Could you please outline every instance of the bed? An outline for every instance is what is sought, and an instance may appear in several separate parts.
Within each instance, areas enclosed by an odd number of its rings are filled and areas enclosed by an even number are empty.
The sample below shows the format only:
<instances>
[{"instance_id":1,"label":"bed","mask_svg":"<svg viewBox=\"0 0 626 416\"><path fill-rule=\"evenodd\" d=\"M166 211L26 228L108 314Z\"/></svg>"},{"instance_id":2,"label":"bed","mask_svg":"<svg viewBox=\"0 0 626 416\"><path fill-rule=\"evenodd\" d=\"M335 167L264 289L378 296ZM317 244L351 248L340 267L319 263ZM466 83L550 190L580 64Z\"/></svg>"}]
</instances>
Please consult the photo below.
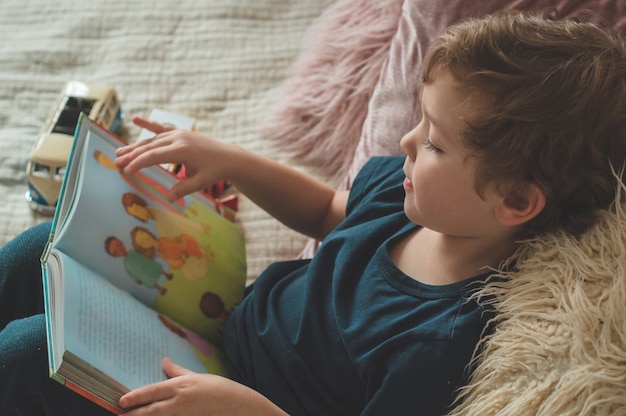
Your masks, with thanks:
<instances>
[{"instance_id":1,"label":"bed","mask_svg":"<svg viewBox=\"0 0 626 416\"><path fill-rule=\"evenodd\" d=\"M270 94L286 76L292 61L301 48L303 36L308 26L330 4L331 0L300 1L286 0L140 1L113 0L104 2L27 0L19 3L8 1L0 2L0 245L31 225L51 218L31 211L26 201L26 163L39 131L66 81L81 80L109 84L117 90L127 117L121 136L128 140L135 140L139 132L128 119L134 114L148 116L152 109L158 108L196 118L198 129L222 140L238 143L260 153L270 153L268 142L262 139L258 128L266 115ZM249 255L249 276L255 276L269 261L293 257L302 249L304 238L287 230L242 199L239 218L246 232Z\"/></svg>"},{"instance_id":2,"label":"bed","mask_svg":"<svg viewBox=\"0 0 626 416\"><path fill-rule=\"evenodd\" d=\"M75 79L106 83L116 87L127 115L147 115L156 107L195 118L198 129L220 140L233 142L317 175L338 187L347 188L363 163L373 154L399 154L398 139L419 120L419 70L425 49L446 26L457 20L509 8L536 9L555 5L562 13L602 22L626 33L626 3L622 0L500 0L487 2L412 0L184 0L133 1L112 0L107 2L24 0L18 4L0 1L0 245L31 225L51 219L30 210L26 201L25 165L37 134L65 81ZM626 252L626 225L622 215L609 215L580 242L557 236L541 239L525 253L516 276L519 285L499 292L497 306L505 318L492 338L484 340L489 356L480 356L476 376L466 391L466 401L453 412L457 415L626 414L626 323L623 312L626 305ZM242 197L237 220L246 235L249 282L272 261L312 255L318 243L283 227ZM126 120L121 136L133 141L140 132ZM538 306L519 294L528 292L547 301ZM603 321L602 329L591 323Z\"/></svg>"}]
</instances>

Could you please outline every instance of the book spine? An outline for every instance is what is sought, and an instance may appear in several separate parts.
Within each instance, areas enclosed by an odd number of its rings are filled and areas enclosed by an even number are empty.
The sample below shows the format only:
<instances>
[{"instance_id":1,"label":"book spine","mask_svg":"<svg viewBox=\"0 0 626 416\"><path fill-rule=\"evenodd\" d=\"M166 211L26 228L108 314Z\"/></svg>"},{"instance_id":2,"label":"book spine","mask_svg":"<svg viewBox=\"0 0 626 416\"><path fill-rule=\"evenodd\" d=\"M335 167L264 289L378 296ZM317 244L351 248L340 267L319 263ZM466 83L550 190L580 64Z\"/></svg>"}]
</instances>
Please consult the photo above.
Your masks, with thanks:
<instances>
[{"instance_id":1,"label":"book spine","mask_svg":"<svg viewBox=\"0 0 626 416\"><path fill-rule=\"evenodd\" d=\"M64 380L65 386L83 397L93 402L103 408L117 415L123 413L124 411L123 409L84 389L68 380Z\"/></svg>"}]
</instances>

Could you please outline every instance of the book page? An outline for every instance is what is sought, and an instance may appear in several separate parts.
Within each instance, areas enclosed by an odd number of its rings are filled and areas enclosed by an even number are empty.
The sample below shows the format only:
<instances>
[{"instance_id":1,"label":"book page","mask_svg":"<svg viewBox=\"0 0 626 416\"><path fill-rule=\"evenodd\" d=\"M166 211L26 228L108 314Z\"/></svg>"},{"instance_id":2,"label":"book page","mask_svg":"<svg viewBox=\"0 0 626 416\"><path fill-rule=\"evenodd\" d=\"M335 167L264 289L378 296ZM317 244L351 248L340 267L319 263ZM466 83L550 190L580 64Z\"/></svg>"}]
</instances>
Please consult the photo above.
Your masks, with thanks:
<instances>
[{"instance_id":1,"label":"book page","mask_svg":"<svg viewBox=\"0 0 626 416\"><path fill-rule=\"evenodd\" d=\"M129 295L61 253L53 251L52 256L57 258L63 269L65 277L64 288L65 308L64 312L65 349L85 362L108 375L129 389L166 379L161 367L161 362L164 357L170 357L176 363L196 372L208 372L208 367L203 362L218 358L211 344L205 341L193 338L187 330L142 304Z\"/></svg>"},{"instance_id":2,"label":"book page","mask_svg":"<svg viewBox=\"0 0 626 416\"><path fill-rule=\"evenodd\" d=\"M60 272L60 264L57 256L49 256L45 265L42 269L43 290L45 310L47 342L49 355L49 366L52 372L57 370L63 358L64 344L62 337L55 337L54 334L62 334L64 330L62 317L63 315L64 296L63 289L63 278Z\"/></svg>"},{"instance_id":3,"label":"book page","mask_svg":"<svg viewBox=\"0 0 626 416\"><path fill-rule=\"evenodd\" d=\"M135 175L126 175L114 165L115 150L120 144L110 138L107 132L95 127L83 131L84 141L72 158L72 164L80 163L74 190L68 188L63 196L63 202L69 197L72 202L65 219L58 219L59 225L53 243L54 247L86 265L147 305L181 323L195 332L215 342L219 342L219 331L224 321L242 297L246 278L246 259L243 233L237 226L223 217L210 202L195 194L170 204L165 197L167 190L177 179L160 168L145 169Z\"/></svg>"}]
</instances>

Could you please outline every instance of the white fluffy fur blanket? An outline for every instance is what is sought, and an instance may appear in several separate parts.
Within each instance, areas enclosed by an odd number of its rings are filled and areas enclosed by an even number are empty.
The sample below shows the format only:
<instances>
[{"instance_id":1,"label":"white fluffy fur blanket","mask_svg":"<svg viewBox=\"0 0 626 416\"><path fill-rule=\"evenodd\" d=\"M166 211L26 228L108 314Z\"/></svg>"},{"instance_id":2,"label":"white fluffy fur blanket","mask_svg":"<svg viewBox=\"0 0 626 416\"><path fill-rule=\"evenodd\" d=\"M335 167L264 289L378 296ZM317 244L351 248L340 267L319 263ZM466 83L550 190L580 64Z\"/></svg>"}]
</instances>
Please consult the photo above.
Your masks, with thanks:
<instances>
[{"instance_id":1,"label":"white fluffy fur blanket","mask_svg":"<svg viewBox=\"0 0 626 416\"><path fill-rule=\"evenodd\" d=\"M615 212L603 212L597 225L578 240L564 235L546 236L529 242L519 254L517 270L507 275L504 283L493 283L481 294L495 296L494 304L498 311L497 330L485 341L472 382L463 393L463 401L453 412L454 416L467 415L626 415L626 205L616 204Z\"/></svg>"}]
</instances>

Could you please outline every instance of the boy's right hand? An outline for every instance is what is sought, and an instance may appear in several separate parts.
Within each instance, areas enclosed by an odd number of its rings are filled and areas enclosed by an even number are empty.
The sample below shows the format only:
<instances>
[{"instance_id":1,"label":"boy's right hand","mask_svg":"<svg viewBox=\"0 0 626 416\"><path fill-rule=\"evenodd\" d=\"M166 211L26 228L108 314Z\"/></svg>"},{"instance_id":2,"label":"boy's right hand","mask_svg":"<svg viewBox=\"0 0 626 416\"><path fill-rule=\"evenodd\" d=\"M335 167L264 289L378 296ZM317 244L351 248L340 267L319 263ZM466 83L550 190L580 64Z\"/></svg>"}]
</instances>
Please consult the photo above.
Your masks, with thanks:
<instances>
[{"instance_id":1,"label":"boy's right hand","mask_svg":"<svg viewBox=\"0 0 626 416\"><path fill-rule=\"evenodd\" d=\"M228 169L237 164L232 160L238 147L233 145L219 142L201 134L184 130L180 130L140 117L134 117L133 122L138 126L149 130L155 133L154 137L121 147L116 152L116 164L127 173L133 173L144 167L166 163L184 164L186 173L186 177L171 188L168 195L169 199L173 201L193 192L206 189L219 180L228 178Z\"/></svg>"},{"instance_id":2,"label":"boy's right hand","mask_svg":"<svg viewBox=\"0 0 626 416\"><path fill-rule=\"evenodd\" d=\"M133 173L144 167L166 163L181 164L185 167L185 178L175 184L169 191L167 196L172 202L192 192L207 189L220 180L229 180L238 191L275 218L292 229L317 239L321 239L344 218L347 203L348 191L337 191L316 178L301 171L246 150L236 145L215 140L198 133L173 128L135 116L133 120L136 125L154 132L155 136L117 149L116 165L128 173Z\"/></svg>"},{"instance_id":3,"label":"boy's right hand","mask_svg":"<svg viewBox=\"0 0 626 416\"><path fill-rule=\"evenodd\" d=\"M152 132L156 134L163 133L167 131L171 131L175 129L173 126L165 125L158 122L147 119L143 117L138 116L134 116L132 120L135 125L145 129Z\"/></svg>"}]
</instances>

